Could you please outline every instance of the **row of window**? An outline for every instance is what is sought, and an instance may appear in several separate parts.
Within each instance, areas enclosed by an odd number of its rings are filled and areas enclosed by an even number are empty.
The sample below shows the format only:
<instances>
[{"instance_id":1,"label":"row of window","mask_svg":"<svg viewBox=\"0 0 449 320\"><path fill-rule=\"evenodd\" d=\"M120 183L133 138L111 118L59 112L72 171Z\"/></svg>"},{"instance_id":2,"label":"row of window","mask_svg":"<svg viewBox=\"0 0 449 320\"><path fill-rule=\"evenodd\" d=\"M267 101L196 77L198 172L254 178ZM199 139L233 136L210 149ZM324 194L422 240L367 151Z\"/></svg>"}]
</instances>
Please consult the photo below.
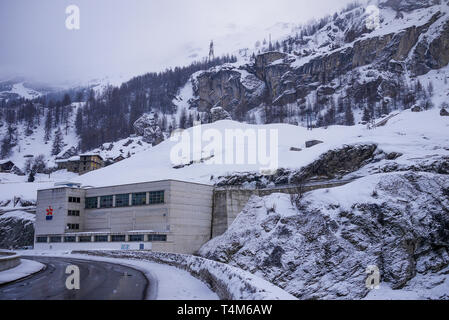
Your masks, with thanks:
<instances>
[{"instance_id":1,"label":"row of window","mask_svg":"<svg viewBox=\"0 0 449 320\"><path fill-rule=\"evenodd\" d=\"M141 193L135 193L131 194L131 205L130 202L130 194L120 194L115 196L115 207L121 208L120 207L138 206L147 205L147 195L145 191ZM165 192L163 191L157 191L153 192L149 192L149 205L162 204L165 202L164 196ZM112 195L107 196L100 196L100 208L112 208L114 205L114 200ZM90 197L86 199L86 209L93 209L98 208L98 197Z\"/></svg>"},{"instance_id":2,"label":"row of window","mask_svg":"<svg viewBox=\"0 0 449 320\"><path fill-rule=\"evenodd\" d=\"M67 224L67 229L70 230L80 230L80 225L78 224Z\"/></svg>"},{"instance_id":3,"label":"row of window","mask_svg":"<svg viewBox=\"0 0 449 320\"><path fill-rule=\"evenodd\" d=\"M91 236L79 236L79 242L85 243L88 242L108 242L108 235L97 235L92 238ZM65 243L76 243L76 236L50 236L49 243L61 243L63 239ZM167 242L167 235L147 235L147 242ZM128 242L145 242L145 235L129 235L129 239ZM126 235L111 235L111 242L126 242ZM44 236L40 236L35 240L39 243L47 243L49 238Z\"/></svg>"},{"instance_id":4,"label":"row of window","mask_svg":"<svg viewBox=\"0 0 449 320\"><path fill-rule=\"evenodd\" d=\"M81 202L81 198L77 197L69 197L68 200L69 203L79 203Z\"/></svg>"},{"instance_id":5,"label":"row of window","mask_svg":"<svg viewBox=\"0 0 449 320\"><path fill-rule=\"evenodd\" d=\"M68 216L79 217L80 215L80 211L78 210L68 210Z\"/></svg>"}]
</instances>

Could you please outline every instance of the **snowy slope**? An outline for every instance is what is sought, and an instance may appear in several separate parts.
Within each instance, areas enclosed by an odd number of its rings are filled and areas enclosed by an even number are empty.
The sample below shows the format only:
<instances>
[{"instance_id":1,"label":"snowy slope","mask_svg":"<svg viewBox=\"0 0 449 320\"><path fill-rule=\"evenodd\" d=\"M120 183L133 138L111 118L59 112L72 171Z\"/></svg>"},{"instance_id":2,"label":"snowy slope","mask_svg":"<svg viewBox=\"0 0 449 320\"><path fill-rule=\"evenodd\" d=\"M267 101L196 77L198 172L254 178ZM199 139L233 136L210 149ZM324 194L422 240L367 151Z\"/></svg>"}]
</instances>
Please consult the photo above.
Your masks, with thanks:
<instances>
[{"instance_id":1,"label":"snowy slope","mask_svg":"<svg viewBox=\"0 0 449 320\"><path fill-rule=\"evenodd\" d=\"M400 163L410 164L413 158L428 158L434 156L449 156L449 118L439 116L439 110L434 109L429 111L420 113L413 113L408 110L391 119L386 126L371 130L364 126L344 127L337 126L309 131L301 127L286 125L253 126L230 121L223 121L209 125L202 126L203 133L213 129L223 133L228 129L276 130L279 135L279 145L277 149L280 168L300 168L310 163L325 152L342 146L346 144L369 143L379 143L379 148L386 152L399 152L405 155L396 161ZM209 184L214 182L210 178L234 172L258 172L265 166L256 164L222 164L213 162L221 157L226 160L226 153L236 151L236 145L228 149L224 146L218 150L207 152L208 143L203 141L202 152L190 153L189 161L205 159L212 153L215 157L202 163L195 164L179 169L172 168L180 163L171 163L170 154L178 142L168 140L155 147L138 154L132 158L100 170L92 172L80 177L75 180L86 185L103 186L170 179L175 179ZM324 143L309 149L305 149L305 141L319 139ZM290 147L303 148L301 152L290 151ZM249 150L255 150L257 146L251 145ZM192 136L194 128L187 130Z\"/></svg>"}]
</instances>

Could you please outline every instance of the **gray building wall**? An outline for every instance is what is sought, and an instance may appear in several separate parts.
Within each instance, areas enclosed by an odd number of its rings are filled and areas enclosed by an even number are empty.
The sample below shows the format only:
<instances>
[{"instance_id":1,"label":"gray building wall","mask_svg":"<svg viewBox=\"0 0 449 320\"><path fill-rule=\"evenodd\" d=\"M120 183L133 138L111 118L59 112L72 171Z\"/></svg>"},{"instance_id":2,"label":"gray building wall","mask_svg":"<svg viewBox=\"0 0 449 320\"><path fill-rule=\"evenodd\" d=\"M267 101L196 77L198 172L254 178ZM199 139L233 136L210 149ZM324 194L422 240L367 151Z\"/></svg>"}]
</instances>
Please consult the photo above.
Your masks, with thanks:
<instances>
[{"instance_id":1,"label":"gray building wall","mask_svg":"<svg viewBox=\"0 0 449 320\"><path fill-rule=\"evenodd\" d=\"M205 185L176 181L165 181L86 189L59 188L55 189L38 191L38 202L36 214L36 236L62 235L75 232L66 230L67 224L81 224L78 233L96 233L119 234L143 231L167 235L167 242L152 242L152 251L180 253L194 253L204 244L211 239L212 231L212 207L213 187ZM85 198L97 197L99 202L101 196L138 193L147 193L146 198L147 204L139 206L85 209ZM164 191L164 204L149 205L149 192ZM53 221L45 221L46 208L53 206L54 212ZM68 203L68 196L81 197L81 204ZM68 217L68 210L80 210L80 217ZM93 248L96 243L92 243Z\"/></svg>"},{"instance_id":2,"label":"gray building wall","mask_svg":"<svg viewBox=\"0 0 449 320\"><path fill-rule=\"evenodd\" d=\"M65 188L54 188L56 189L38 191L36 214L36 235L56 235L63 234L67 231L66 228L68 223L80 224L81 229L83 225L81 217L68 217L68 210L79 210L82 214L84 207L84 190L80 189L73 189L63 187ZM49 221L46 220L46 211L50 206L53 210L53 219ZM81 203L77 204L68 202L68 196L73 197L81 197Z\"/></svg>"}]
</instances>

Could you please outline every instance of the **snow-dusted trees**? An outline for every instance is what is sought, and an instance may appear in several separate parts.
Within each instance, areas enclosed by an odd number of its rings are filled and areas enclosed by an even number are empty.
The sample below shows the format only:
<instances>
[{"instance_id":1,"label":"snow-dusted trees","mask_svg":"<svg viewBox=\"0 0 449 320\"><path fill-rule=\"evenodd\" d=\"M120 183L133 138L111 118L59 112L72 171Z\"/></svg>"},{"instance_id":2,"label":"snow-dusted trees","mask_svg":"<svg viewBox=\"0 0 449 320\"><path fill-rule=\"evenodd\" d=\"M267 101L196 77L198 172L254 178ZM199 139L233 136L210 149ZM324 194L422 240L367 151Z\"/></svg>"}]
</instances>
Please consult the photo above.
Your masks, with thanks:
<instances>
[{"instance_id":1,"label":"snow-dusted trees","mask_svg":"<svg viewBox=\"0 0 449 320\"><path fill-rule=\"evenodd\" d=\"M350 104L347 104L345 110L345 125L350 126L351 126L355 125L355 121L353 112Z\"/></svg>"},{"instance_id":2,"label":"snow-dusted trees","mask_svg":"<svg viewBox=\"0 0 449 320\"><path fill-rule=\"evenodd\" d=\"M52 147L52 155L58 155L62 150L64 146L63 136L62 132L60 128L59 127L55 134Z\"/></svg>"},{"instance_id":3,"label":"snow-dusted trees","mask_svg":"<svg viewBox=\"0 0 449 320\"><path fill-rule=\"evenodd\" d=\"M17 142L17 128L9 124L6 134L2 140L1 139L0 154L0 158L3 159L7 158L10 154L12 150L12 148L16 146Z\"/></svg>"}]
</instances>

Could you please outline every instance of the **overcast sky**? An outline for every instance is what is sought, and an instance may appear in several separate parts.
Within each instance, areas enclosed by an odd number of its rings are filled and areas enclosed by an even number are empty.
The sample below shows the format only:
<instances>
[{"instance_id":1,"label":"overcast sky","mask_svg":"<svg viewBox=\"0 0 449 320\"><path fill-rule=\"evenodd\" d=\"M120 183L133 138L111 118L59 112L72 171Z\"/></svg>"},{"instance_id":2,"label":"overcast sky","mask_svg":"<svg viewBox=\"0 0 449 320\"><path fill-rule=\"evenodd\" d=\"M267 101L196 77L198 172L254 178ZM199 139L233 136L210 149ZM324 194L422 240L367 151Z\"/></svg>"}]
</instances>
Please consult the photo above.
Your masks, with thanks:
<instances>
[{"instance_id":1,"label":"overcast sky","mask_svg":"<svg viewBox=\"0 0 449 320\"><path fill-rule=\"evenodd\" d=\"M22 75L42 82L59 83L88 80L108 76L127 75L136 75L151 71L160 71L170 66L186 63L192 49L206 49L211 39L216 39L218 55L225 53L227 44L224 39L234 39L229 35L247 33L248 39L259 38L255 29L263 30L279 22L303 23L339 10L352 0L137 0L0 0L0 77ZM70 31L65 28L66 7L73 4L79 6L81 21L80 30ZM251 47L253 42L245 45Z\"/></svg>"}]
</instances>

